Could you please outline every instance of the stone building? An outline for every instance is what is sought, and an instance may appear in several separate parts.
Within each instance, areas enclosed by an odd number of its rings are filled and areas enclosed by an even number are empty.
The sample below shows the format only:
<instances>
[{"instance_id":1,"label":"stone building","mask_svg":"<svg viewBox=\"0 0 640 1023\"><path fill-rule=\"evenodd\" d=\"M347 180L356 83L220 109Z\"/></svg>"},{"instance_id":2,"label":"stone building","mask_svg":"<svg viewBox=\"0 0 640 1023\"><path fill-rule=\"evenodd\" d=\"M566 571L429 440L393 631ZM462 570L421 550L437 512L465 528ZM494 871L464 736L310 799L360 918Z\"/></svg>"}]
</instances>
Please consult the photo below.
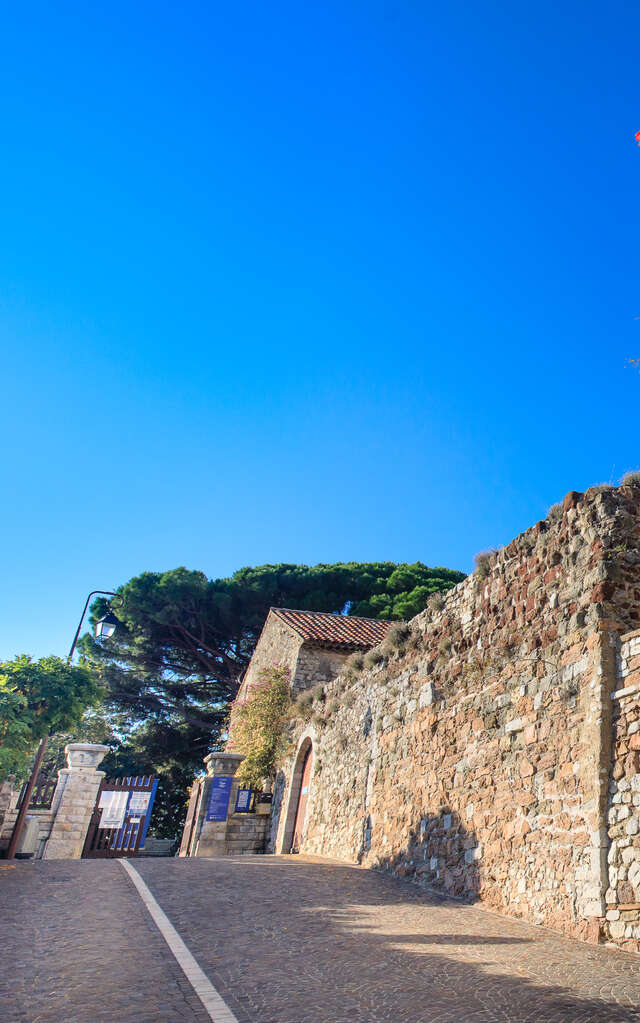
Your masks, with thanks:
<instances>
[{"instance_id":1,"label":"stone building","mask_svg":"<svg viewBox=\"0 0 640 1023\"><path fill-rule=\"evenodd\" d=\"M243 702L259 678L260 672L276 663L289 668L293 693L331 682L339 673L349 655L356 651L366 651L383 641L391 622L328 613L271 608L237 696L237 702Z\"/></svg>"},{"instance_id":2,"label":"stone building","mask_svg":"<svg viewBox=\"0 0 640 1023\"><path fill-rule=\"evenodd\" d=\"M276 664L289 667L292 695L318 685L326 685L337 677L350 653L367 650L384 640L391 623L382 621L325 613L271 608L236 699L236 704L246 701L264 669ZM239 789L235 774L243 756L234 753L232 713L229 738L224 754L212 754L205 760L207 776L194 779L179 856L205 856L264 851L268 836L270 804L263 807L263 812L247 813L237 805ZM226 812L211 811L212 800L226 783Z\"/></svg>"},{"instance_id":3,"label":"stone building","mask_svg":"<svg viewBox=\"0 0 640 1023\"><path fill-rule=\"evenodd\" d=\"M411 621L405 631L394 629L364 670L346 669L326 685L310 709L302 707L293 734L293 752L275 779L270 846L276 852L300 851L345 859L413 879L455 897L478 900L503 913L525 918L586 940L612 942L629 951L640 950L640 486L630 484L571 493L540 522L500 550L484 557L476 572ZM281 652L274 633L269 656L278 661Z\"/></svg>"}]
</instances>

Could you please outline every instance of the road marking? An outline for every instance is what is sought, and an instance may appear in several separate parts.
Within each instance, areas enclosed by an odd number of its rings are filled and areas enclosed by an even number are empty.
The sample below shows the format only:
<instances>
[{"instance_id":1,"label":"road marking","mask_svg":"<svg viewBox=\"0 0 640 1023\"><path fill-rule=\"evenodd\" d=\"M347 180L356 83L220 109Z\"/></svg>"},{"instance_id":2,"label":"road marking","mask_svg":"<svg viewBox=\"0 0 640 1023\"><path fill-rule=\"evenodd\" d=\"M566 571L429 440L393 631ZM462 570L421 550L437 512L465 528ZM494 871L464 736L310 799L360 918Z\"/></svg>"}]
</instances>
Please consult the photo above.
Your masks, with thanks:
<instances>
[{"instance_id":1,"label":"road marking","mask_svg":"<svg viewBox=\"0 0 640 1023\"><path fill-rule=\"evenodd\" d=\"M173 955L199 998L213 1023L238 1023L237 1018L224 1001L197 962L139 874L125 858L117 860L129 875L141 898Z\"/></svg>"}]
</instances>

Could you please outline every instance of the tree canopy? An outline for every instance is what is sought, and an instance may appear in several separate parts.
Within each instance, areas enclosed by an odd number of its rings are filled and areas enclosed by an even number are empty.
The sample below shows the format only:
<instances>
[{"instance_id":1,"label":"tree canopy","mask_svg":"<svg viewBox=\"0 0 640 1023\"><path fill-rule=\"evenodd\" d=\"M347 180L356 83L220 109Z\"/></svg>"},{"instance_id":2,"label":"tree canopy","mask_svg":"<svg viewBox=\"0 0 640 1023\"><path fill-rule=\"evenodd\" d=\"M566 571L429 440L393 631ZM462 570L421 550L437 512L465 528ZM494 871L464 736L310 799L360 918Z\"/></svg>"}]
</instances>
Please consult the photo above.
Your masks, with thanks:
<instances>
[{"instance_id":1,"label":"tree canopy","mask_svg":"<svg viewBox=\"0 0 640 1023\"><path fill-rule=\"evenodd\" d=\"M20 775L25 772L35 743L50 733L67 731L78 723L87 707L99 701L100 690L87 666L68 664L59 658L51 656L35 661L27 655L21 655L0 665L0 778L12 773Z\"/></svg>"},{"instance_id":2,"label":"tree canopy","mask_svg":"<svg viewBox=\"0 0 640 1023\"><path fill-rule=\"evenodd\" d=\"M251 657L270 606L341 613L381 619L407 619L423 609L432 593L450 588L465 577L463 573L443 568L430 568L420 562L412 564L350 562L312 566L285 564L243 568L227 579L209 579L204 573L181 568L165 572L145 572L119 587L113 607L121 623L111 640L101 643L87 633L79 644L81 653L93 666L107 690L107 708L113 722L114 754L105 760L105 769L122 774L158 772L161 778L155 820L165 817L170 834L179 834L187 788L184 782L202 768L202 758L219 745L229 706ZM94 622L104 614L110 603L101 597L92 604L90 619Z\"/></svg>"}]
</instances>

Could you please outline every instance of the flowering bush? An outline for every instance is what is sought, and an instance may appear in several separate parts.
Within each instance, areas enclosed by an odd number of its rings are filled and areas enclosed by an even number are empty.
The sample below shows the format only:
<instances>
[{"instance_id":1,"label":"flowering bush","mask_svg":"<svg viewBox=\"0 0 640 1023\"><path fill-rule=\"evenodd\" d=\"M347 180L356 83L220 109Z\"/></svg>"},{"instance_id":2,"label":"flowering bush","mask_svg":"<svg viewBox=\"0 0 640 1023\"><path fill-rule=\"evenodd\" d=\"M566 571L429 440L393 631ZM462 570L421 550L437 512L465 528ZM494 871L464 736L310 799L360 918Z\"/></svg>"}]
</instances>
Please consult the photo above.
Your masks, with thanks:
<instances>
[{"instance_id":1,"label":"flowering bush","mask_svg":"<svg viewBox=\"0 0 640 1023\"><path fill-rule=\"evenodd\" d=\"M274 665L261 671L256 685L252 687L246 700L233 710L233 751L245 755L236 775L243 786L259 788L263 780L272 776L275 772L278 761L287 748L286 726L290 704L290 669L280 665Z\"/></svg>"}]
</instances>

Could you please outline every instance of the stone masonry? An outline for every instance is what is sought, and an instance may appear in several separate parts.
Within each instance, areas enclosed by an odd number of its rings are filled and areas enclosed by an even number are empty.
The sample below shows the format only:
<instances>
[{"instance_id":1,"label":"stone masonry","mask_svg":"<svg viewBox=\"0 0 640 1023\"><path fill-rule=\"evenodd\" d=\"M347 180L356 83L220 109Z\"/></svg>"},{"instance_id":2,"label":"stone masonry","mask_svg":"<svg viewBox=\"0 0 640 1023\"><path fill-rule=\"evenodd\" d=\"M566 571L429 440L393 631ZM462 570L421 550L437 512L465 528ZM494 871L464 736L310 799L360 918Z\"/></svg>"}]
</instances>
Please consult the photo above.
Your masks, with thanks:
<instances>
[{"instance_id":1,"label":"stone masonry","mask_svg":"<svg viewBox=\"0 0 640 1023\"><path fill-rule=\"evenodd\" d=\"M301 851L333 856L387 870L443 891L587 940L610 940L637 951L640 943L640 643L640 521L640 488L629 485L569 493L546 517L507 546L483 559L480 569L411 621L409 635L392 634L379 649L380 663L345 669L292 727L292 755L283 766L274 789L273 847L280 853L298 797L300 761L311 741L315 758Z\"/></svg>"},{"instance_id":2,"label":"stone masonry","mask_svg":"<svg viewBox=\"0 0 640 1023\"><path fill-rule=\"evenodd\" d=\"M68 767L58 771L58 779L50 808L30 808L27 816L36 818L38 822L39 840L34 858L81 858L87 830L100 784L105 775L97 769L108 750L107 746L92 744L76 743L67 745L65 749ZM18 814L19 787L15 789L12 778L5 781L0 788L0 849L4 851L8 846Z\"/></svg>"},{"instance_id":3,"label":"stone masonry","mask_svg":"<svg viewBox=\"0 0 640 1023\"><path fill-rule=\"evenodd\" d=\"M247 813L234 811L239 786L234 776L243 756L230 752L210 754L204 761L207 768L207 776L194 781L191 793L192 800L180 847L179 856L205 857L264 852L269 813ZM226 819L219 821L208 821L207 816L212 780L217 777L233 777Z\"/></svg>"},{"instance_id":4,"label":"stone masonry","mask_svg":"<svg viewBox=\"0 0 640 1023\"><path fill-rule=\"evenodd\" d=\"M276 664L289 668L292 689L294 693L331 681L338 675L350 653L356 650L366 650L382 639L390 623L380 621L315 612L302 612L276 608L271 608L236 699L239 704L247 699L252 687L258 682L262 671Z\"/></svg>"},{"instance_id":5,"label":"stone masonry","mask_svg":"<svg viewBox=\"0 0 640 1023\"><path fill-rule=\"evenodd\" d=\"M609 887L606 893L607 912L604 930L606 937L636 952L640 935L640 629L621 636L618 677L620 688L613 694L614 712L614 745L613 768L609 789L608 836L610 843L608 854L608 875Z\"/></svg>"},{"instance_id":6,"label":"stone masonry","mask_svg":"<svg viewBox=\"0 0 640 1023\"><path fill-rule=\"evenodd\" d=\"M109 749L105 745L73 743L65 746L68 768L59 771L58 782L52 806L53 820L50 835L44 848L43 859L55 859L80 858L98 791L105 773L97 769Z\"/></svg>"}]
</instances>

